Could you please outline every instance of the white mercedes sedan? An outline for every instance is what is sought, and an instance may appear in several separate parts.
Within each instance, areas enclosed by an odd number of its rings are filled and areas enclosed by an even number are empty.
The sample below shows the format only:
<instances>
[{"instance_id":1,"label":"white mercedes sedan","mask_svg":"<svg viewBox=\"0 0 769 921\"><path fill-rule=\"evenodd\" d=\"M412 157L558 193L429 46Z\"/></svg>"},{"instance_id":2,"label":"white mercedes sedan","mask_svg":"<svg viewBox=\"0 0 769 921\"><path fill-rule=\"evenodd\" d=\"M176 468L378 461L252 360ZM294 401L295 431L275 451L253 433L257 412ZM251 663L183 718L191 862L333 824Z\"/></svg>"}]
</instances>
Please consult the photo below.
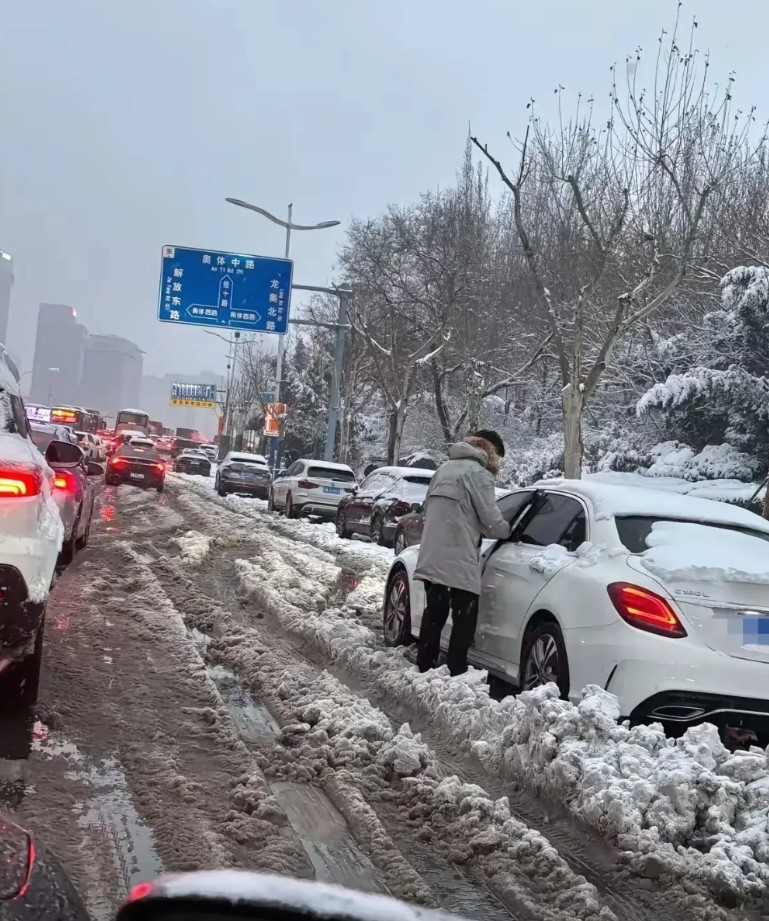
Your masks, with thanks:
<instances>
[{"instance_id":1,"label":"white mercedes sedan","mask_svg":"<svg viewBox=\"0 0 769 921\"><path fill-rule=\"evenodd\" d=\"M469 661L496 679L521 690L555 681L563 698L578 702L586 684L600 685L618 697L623 717L636 722L660 721L680 729L704 721L716 723L726 735L743 740L764 737L769 730L769 522L749 511L717 501L683 496L652 488L617 486L594 482L557 480L506 493L497 502L513 528L510 540L481 543L482 586L477 630ZM418 634L424 607L424 585L413 578L419 547L409 547L394 559L387 581L383 610L385 643L392 646L408 643ZM442 637L446 649L451 620Z\"/></svg>"}]
</instances>

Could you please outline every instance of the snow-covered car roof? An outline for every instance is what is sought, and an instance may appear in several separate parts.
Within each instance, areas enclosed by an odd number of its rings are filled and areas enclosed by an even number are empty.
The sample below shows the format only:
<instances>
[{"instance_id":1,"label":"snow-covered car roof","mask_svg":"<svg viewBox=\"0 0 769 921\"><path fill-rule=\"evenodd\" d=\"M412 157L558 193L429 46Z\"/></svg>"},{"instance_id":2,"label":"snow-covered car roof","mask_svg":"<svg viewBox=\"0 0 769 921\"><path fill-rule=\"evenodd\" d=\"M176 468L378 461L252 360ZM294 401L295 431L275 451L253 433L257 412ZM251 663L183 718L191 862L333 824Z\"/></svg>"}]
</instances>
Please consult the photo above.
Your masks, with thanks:
<instances>
[{"instance_id":1,"label":"snow-covered car roof","mask_svg":"<svg viewBox=\"0 0 769 921\"><path fill-rule=\"evenodd\" d=\"M347 472L352 472L350 465L331 462L309 458L300 458L299 460L304 463L324 469L344 471Z\"/></svg>"},{"instance_id":2,"label":"snow-covered car roof","mask_svg":"<svg viewBox=\"0 0 769 921\"><path fill-rule=\"evenodd\" d=\"M181 451L179 456L188 455L198 455L205 456L204 451L199 448L185 448Z\"/></svg>"},{"instance_id":3,"label":"snow-covered car roof","mask_svg":"<svg viewBox=\"0 0 769 921\"><path fill-rule=\"evenodd\" d=\"M203 870L188 874L161 876L152 887L163 894L177 898L202 895L236 904L252 901L266 909L290 910L292 914L310 917L357 919L364 921L462 921L458 917L408 904L383 895L359 892L336 885L287 877L237 870Z\"/></svg>"},{"instance_id":4,"label":"snow-covered car roof","mask_svg":"<svg viewBox=\"0 0 769 921\"><path fill-rule=\"evenodd\" d=\"M267 460L263 455L241 452L231 452L224 460L237 462L240 461L252 462L267 465Z\"/></svg>"},{"instance_id":5,"label":"snow-covered car roof","mask_svg":"<svg viewBox=\"0 0 769 921\"><path fill-rule=\"evenodd\" d=\"M411 475L422 476L428 478L432 478L436 471L431 469L414 467L385 466L374 469L371 474L386 473L398 476L404 476Z\"/></svg>"},{"instance_id":6,"label":"snow-covered car roof","mask_svg":"<svg viewBox=\"0 0 769 921\"><path fill-rule=\"evenodd\" d=\"M146 437L132 437L129 442L129 445L137 447L145 447L154 448L155 444L153 441Z\"/></svg>"},{"instance_id":7,"label":"snow-covered car roof","mask_svg":"<svg viewBox=\"0 0 769 921\"><path fill-rule=\"evenodd\" d=\"M639 516L694 521L708 521L719 524L738 526L769 534L769 522L752 512L724 502L674 493L653 487L623 486L586 480L553 479L540 481L534 486L558 489L581 497L591 504L597 519L604 519L616 516Z\"/></svg>"}]
</instances>

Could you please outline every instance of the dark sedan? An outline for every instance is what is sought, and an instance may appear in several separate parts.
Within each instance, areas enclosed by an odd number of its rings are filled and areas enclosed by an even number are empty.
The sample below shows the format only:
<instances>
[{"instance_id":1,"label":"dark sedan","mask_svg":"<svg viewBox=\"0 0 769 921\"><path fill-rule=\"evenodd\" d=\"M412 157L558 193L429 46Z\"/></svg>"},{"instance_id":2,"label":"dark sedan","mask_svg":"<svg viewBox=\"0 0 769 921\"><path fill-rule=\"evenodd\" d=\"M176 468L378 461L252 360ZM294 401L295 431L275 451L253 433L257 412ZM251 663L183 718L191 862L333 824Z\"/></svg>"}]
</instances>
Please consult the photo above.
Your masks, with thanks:
<instances>
[{"instance_id":1,"label":"dark sedan","mask_svg":"<svg viewBox=\"0 0 769 921\"><path fill-rule=\"evenodd\" d=\"M356 488L352 495L345 496L339 503L336 519L337 534L344 539L356 534L368 536L372 542L385 546L392 546L397 526L401 518L409 513L416 505L423 505L434 470L419 468L383 467L375 470Z\"/></svg>"},{"instance_id":2,"label":"dark sedan","mask_svg":"<svg viewBox=\"0 0 769 921\"><path fill-rule=\"evenodd\" d=\"M175 458L173 468L174 472L209 477L211 472L211 463L207 455L200 450L194 449L185 449Z\"/></svg>"},{"instance_id":3,"label":"dark sedan","mask_svg":"<svg viewBox=\"0 0 769 921\"><path fill-rule=\"evenodd\" d=\"M264 456L243 452L230 452L218 466L215 483L215 489L220 497L231 493L251 496L264 499L268 498L272 481L272 476Z\"/></svg>"},{"instance_id":4,"label":"dark sedan","mask_svg":"<svg viewBox=\"0 0 769 921\"><path fill-rule=\"evenodd\" d=\"M108 462L105 481L108 486L128 484L144 488L154 488L159 492L163 492L166 470L166 466L152 441L145 438L133 438L130 442L118 448Z\"/></svg>"}]
</instances>

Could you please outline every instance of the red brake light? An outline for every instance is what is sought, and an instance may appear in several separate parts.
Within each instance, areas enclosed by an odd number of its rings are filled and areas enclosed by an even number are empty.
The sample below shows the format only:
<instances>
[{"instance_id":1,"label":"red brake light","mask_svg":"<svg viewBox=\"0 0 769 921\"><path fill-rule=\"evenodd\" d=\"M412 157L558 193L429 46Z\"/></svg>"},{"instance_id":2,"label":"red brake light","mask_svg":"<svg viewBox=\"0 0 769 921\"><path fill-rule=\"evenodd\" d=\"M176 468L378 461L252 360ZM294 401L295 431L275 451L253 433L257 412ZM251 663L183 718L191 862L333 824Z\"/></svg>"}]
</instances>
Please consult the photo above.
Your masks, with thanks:
<instances>
[{"instance_id":1,"label":"red brake light","mask_svg":"<svg viewBox=\"0 0 769 921\"><path fill-rule=\"evenodd\" d=\"M153 884L145 882L136 885L131 891L128 897L128 902L133 902L144 898L148 896L153 892L154 888Z\"/></svg>"},{"instance_id":2,"label":"red brake light","mask_svg":"<svg viewBox=\"0 0 769 921\"><path fill-rule=\"evenodd\" d=\"M15 468L0 468L0 497L21 497L32 496L40 494L42 483L42 473L38 470L26 470Z\"/></svg>"},{"instance_id":3,"label":"red brake light","mask_svg":"<svg viewBox=\"0 0 769 921\"><path fill-rule=\"evenodd\" d=\"M660 596L644 588L627 583L612 583L607 588L610 597L616 609L625 622L639 629L673 638L686 637L687 633L669 602Z\"/></svg>"},{"instance_id":4,"label":"red brake light","mask_svg":"<svg viewBox=\"0 0 769 921\"><path fill-rule=\"evenodd\" d=\"M398 514L404 514L408 513L411 509L411 503L404 501L396 501L392 507L392 511Z\"/></svg>"},{"instance_id":5,"label":"red brake light","mask_svg":"<svg viewBox=\"0 0 769 921\"><path fill-rule=\"evenodd\" d=\"M58 489L69 490L75 490L77 486L76 481L72 474L64 472L57 472L54 477L54 487Z\"/></svg>"},{"instance_id":6,"label":"red brake light","mask_svg":"<svg viewBox=\"0 0 769 921\"><path fill-rule=\"evenodd\" d=\"M160 462L153 463L153 468L162 472L165 472L166 468L165 464L164 464Z\"/></svg>"},{"instance_id":7,"label":"red brake light","mask_svg":"<svg viewBox=\"0 0 769 921\"><path fill-rule=\"evenodd\" d=\"M319 484L315 482L307 480L300 480L297 484L298 488L303 489L311 489L318 488Z\"/></svg>"}]
</instances>

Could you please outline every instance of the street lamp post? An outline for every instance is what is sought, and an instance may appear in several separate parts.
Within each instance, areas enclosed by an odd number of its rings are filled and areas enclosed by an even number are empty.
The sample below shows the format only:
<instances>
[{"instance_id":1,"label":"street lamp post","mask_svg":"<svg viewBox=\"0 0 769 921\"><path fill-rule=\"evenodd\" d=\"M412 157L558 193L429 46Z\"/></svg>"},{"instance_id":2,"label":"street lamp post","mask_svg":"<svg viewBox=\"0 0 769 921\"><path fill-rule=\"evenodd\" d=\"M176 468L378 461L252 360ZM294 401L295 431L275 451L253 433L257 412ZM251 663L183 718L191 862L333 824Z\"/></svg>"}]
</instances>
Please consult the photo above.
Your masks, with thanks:
<instances>
[{"instance_id":1,"label":"street lamp post","mask_svg":"<svg viewBox=\"0 0 769 921\"><path fill-rule=\"evenodd\" d=\"M292 223L292 216L293 204L288 204L288 220L284 221L259 206L234 198L227 198L226 201L230 203L258 213L274 223L285 228L286 232L285 251L285 258L289 259L291 235L291 230L302 231L319 230L339 226L340 221L327 221L312 225L301 225ZM276 374L274 404L280 403L284 350L284 337L282 333L279 337L276 365ZM274 469L276 467L280 449L280 433L271 440L270 449L270 467Z\"/></svg>"}]
</instances>

